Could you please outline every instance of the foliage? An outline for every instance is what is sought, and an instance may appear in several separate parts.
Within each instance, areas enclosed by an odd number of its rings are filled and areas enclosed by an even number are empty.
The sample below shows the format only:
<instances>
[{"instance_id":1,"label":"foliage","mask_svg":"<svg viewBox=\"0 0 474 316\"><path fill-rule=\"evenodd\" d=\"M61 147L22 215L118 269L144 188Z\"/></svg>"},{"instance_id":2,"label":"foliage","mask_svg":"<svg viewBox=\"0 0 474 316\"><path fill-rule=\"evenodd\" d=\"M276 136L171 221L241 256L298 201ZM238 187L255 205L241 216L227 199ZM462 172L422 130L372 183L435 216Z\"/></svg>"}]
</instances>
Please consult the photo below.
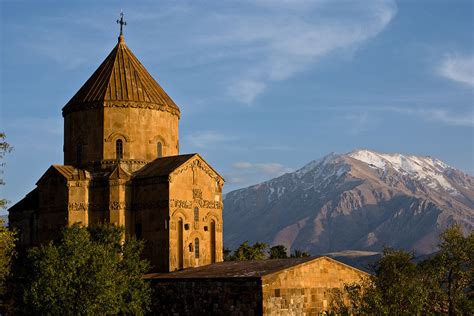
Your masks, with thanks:
<instances>
[{"instance_id":1,"label":"foliage","mask_svg":"<svg viewBox=\"0 0 474 316\"><path fill-rule=\"evenodd\" d=\"M331 312L337 315L357 315L362 314L362 305L363 291L364 287L359 283L351 283L344 285L343 289L336 288L332 290L331 295L332 302L331 303ZM369 280L364 280L360 283L367 282Z\"/></svg>"},{"instance_id":2,"label":"foliage","mask_svg":"<svg viewBox=\"0 0 474 316\"><path fill-rule=\"evenodd\" d=\"M413 255L404 251L385 248L381 258L374 267L374 274L359 284L346 284L343 291L337 290L333 291L332 296L332 308L336 313L348 315L353 314L398 315L411 314L417 315L421 313L428 302L428 292L424 287L419 269L413 261Z\"/></svg>"},{"instance_id":3,"label":"foliage","mask_svg":"<svg viewBox=\"0 0 474 316\"><path fill-rule=\"evenodd\" d=\"M256 242L254 245L250 245L246 240L236 249L233 256L232 255L232 260L240 261L251 260L261 260L266 259L266 251L268 248L268 244L260 242Z\"/></svg>"},{"instance_id":4,"label":"foliage","mask_svg":"<svg viewBox=\"0 0 474 316\"><path fill-rule=\"evenodd\" d=\"M422 275L413 259L413 254L401 250L385 249L382 257L376 266L375 271L375 277L372 277L373 287L368 289L367 296L365 301L369 310L372 310L379 314L402 314L406 313L415 314L420 314L428 303L428 293L422 281Z\"/></svg>"},{"instance_id":5,"label":"foliage","mask_svg":"<svg viewBox=\"0 0 474 316\"><path fill-rule=\"evenodd\" d=\"M458 226L452 226L440 235L440 251L431 258L417 264L413 259L413 255L404 251L387 248L383 252L381 259L373 266L374 274L367 279L358 284L346 284L343 289L335 289L332 293L331 309L337 314L346 315L412 315L429 314L470 315L474 314L473 297L474 278L473 273L474 239L472 232L465 238Z\"/></svg>"},{"instance_id":6,"label":"foliage","mask_svg":"<svg viewBox=\"0 0 474 316\"><path fill-rule=\"evenodd\" d=\"M151 292L148 284L142 279L142 275L148 270L148 263L139 257L143 247L142 242L132 239L123 240L123 229L112 226L102 226L86 228L76 225L64 229L62 239L58 242L45 245L28 250L26 264L27 268L24 275L23 298L24 313L33 314L65 314L83 315L98 314L144 314L150 302Z\"/></svg>"},{"instance_id":7,"label":"foliage","mask_svg":"<svg viewBox=\"0 0 474 316\"><path fill-rule=\"evenodd\" d=\"M278 245L271 247L269 250L269 258L272 259L281 259L288 258L287 251L286 247L282 245Z\"/></svg>"},{"instance_id":8,"label":"foliage","mask_svg":"<svg viewBox=\"0 0 474 316\"><path fill-rule=\"evenodd\" d=\"M295 249L293 253L289 256L292 258L299 258L310 257L310 254L308 252L297 249Z\"/></svg>"},{"instance_id":9,"label":"foliage","mask_svg":"<svg viewBox=\"0 0 474 316\"><path fill-rule=\"evenodd\" d=\"M11 272L12 262L16 254L15 246L16 238L16 234L5 227L4 221L0 218L0 293L2 304L5 300L5 296L7 289L7 280L10 276ZM6 154L12 151L12 148L9 143L5 141L6 136L4 132L0 132L0 185L4 185L3 176L3 168L5 165L4 158ZM0 198L0 209L4 209L8 202L5 198Z\"/></svg>"},{"instance_id":10,"label":"foliage","mask_svg":"<svg viewBox=\"0 0 474 316\"><path fill-rule=\"evenodd\" d=\"M8 229L4 224L3 220L0 219L0 295L3 296L6 290L6 281L10 274L12 262L16 254L15 247L16 238L16 234Z\"/></svg>"},{"instance_id":11,"label":"foliage","mask_svg":"<svg viewBox=\"0 0 474 316\"><path fill-rule=\"evenodd\" d=\"M230 249L224 247L224 261L239 261L252 260L275 259L279 259L288 258L287 250L285 246L281 245L276 245L269 248L269 244L262 242L257 242L252 245L247 241L245 241L235 250L233 255ZM296 250L291 254L291 258L299 258L308 257L311 255L307 252L298 250Z\"/></svg>"},{"instance_id":12,"label":"foliage","mask_svg":"<svg viewBox=\"0 0 474 316\"><path fill-rule=\"evenodd\" d=\"M444 303L449 315L462 314L474 314L474 268L473 264L474 258L474 233L472 232L466 237L463 236L461 229L458 225L454 225L441 234L439 246L440 250L432 260L436 264L432 264L431 275L433 279L438 281L439 288L444 292Z\"/></svg>"},{"instance_id":13,"label":"foliage","mask_svg":"<svg viewBox=\"0 0 474 316\"><path fill-rule=\"evenodd\" d=\"M0 185L4 185L5 184L1 175L3 174L3 168L5 164L5 162L3 162L3 160L6 154L12 151L12 146L11 148L10 144L5 141L6 136L4 132L0 132ZM0 198L0 209L5 208L8 202L7 200L2 198L1 200Z\"/></svg>"}]
</instances>

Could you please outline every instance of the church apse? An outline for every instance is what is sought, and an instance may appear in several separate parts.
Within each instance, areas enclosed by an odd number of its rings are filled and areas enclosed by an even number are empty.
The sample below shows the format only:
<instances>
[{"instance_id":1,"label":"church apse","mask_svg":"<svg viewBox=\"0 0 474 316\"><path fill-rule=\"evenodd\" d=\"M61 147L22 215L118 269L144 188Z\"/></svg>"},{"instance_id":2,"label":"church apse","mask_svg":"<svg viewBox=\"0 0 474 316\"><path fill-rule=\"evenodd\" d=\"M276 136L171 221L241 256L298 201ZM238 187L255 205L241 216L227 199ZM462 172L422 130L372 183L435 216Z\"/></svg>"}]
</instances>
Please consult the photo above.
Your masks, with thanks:
<instances>
[{"instance_id":1,"label":"church apse","mask_svg":"<svg viewBox=\"0 0 474 316\"><path fill-rule=\"evenodd\" d=\"M223 180L206 162L196 155L193 159L171 174L170 185L170 240L177 247L170 247L170 271L180 269L181 261L186 266L192 267L223 261L222 252L223 247L222 234L222 200L221 193ZM180 221L183 221L183 231L180 230Z\"/></svg>"}]
</instances>

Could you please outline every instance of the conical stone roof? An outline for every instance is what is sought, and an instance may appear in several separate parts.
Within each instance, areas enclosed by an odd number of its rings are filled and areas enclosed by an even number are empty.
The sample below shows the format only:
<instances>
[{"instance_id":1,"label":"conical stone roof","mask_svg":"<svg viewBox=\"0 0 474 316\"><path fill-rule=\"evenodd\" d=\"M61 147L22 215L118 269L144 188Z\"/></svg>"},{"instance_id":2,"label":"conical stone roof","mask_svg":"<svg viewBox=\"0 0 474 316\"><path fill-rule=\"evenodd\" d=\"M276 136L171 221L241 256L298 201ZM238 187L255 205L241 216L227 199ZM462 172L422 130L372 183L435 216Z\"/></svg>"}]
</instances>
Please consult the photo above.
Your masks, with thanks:
<instances>
[{"instance_id":1,"label":"conical stone roof","mask_svg":"<svg viewBox=\"0 0 474 316\"><path fill-rule=\"evenodd\" d=\"M123 36L120 36L118 43L103 62L93 74L66 105L63 109L63 115L72 112L102 107L133 107L154 109L170 112L179 116L180 112L179 108L158 83L153 78L126 45Z\"/></svg>"}]
</instances>

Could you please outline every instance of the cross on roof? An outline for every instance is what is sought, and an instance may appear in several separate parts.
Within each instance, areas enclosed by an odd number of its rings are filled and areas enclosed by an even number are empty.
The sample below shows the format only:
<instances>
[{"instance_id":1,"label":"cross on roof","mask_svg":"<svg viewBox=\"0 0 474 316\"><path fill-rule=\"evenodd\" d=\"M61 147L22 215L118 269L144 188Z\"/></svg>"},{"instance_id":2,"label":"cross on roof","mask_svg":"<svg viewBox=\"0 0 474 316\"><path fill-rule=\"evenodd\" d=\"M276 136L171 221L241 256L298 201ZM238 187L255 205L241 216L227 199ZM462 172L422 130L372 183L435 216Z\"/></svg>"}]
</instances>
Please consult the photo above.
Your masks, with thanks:
<instances>
[{"instance_id":1,"label":"cross on roof","mask_svg":"<svg viewBox=\"0 0 474 316\"><path fill-rule=\"evenodd\" d=\"M127 24L124 20L124 15L122 10L120 14L120 19L116 20L117 24L120 24L120 36L124 35L123 34L123 26L127 25Z\"/></svg>"}]
</instances>

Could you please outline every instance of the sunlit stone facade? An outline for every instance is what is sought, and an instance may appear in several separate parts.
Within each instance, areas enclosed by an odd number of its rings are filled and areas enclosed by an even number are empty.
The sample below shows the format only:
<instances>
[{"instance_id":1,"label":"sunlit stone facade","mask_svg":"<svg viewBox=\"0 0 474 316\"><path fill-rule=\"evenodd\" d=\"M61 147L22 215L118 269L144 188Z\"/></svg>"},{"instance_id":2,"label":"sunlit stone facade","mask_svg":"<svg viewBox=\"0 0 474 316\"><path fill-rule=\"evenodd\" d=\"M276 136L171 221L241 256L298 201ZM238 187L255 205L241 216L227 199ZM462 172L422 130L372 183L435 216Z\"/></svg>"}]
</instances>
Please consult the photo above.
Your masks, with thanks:
<instances>
[{"instance_id":1,"label":"sunlit stone facade","mask_svg":"<svg viewBox=\"0 0 474 316\"><path fill-rule=\"evenodd\" d=\"M198 154L179 155L179 140L178 125L180 117L179 108L147 71L126 45L122 35L118 43L104 61L82 87L63 108L64 126L64 165L52 165L37 182L37 187L9 210L9 225L18 229L20 246L37 245L58 237L62 227L76 223L84 225L107 223L124 226L127 236L135 236L145 240L144 256L149 259L155 271L168 272L222 261L222 196L223 178Z\"/></svg>"}]
</instances>

